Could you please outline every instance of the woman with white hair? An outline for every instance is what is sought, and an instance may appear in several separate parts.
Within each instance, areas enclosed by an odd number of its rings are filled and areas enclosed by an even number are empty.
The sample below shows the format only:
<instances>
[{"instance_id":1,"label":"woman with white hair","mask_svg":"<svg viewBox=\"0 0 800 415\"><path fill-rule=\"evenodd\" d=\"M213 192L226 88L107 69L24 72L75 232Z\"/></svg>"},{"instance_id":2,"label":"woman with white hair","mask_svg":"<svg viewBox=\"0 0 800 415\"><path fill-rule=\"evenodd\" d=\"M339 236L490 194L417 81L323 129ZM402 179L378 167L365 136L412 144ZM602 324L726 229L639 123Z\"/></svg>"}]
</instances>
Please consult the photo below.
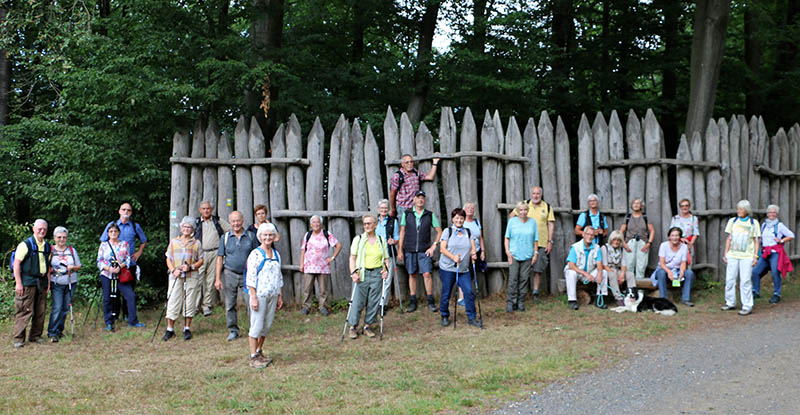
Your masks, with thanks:
<instances>
[{"instance_id":1,"label":"woman with white hair","mask_svg":"<svg viewBox=\"0 0 800 415\"><path fill-rule=\"evenodd\" d=\"M761 234L758 221L751 217L751 203L746 200L742 200L737 203L737 217L731 218L726 225L725 232L729 234L725 246L725 254L722 261L726 263L725 304L720 308L724 311L731 310L736 307L736 285L738 276L740 288L740 298L742 305L739 315L750 315L753 307L753 299L751 273L758 259L759 241Z\"/></svg>"},{"instance_id":2,"label":"woman with white hair","mask_svg":"<svg viewBox=\"0 0 800 415\"><path fill-rule=\"evenodd\" d=\"M588 208L587 210L579 214L574 230L575 235L582 239L583 237L583 229L587 226L592 226L595 231L594 233L595 237L593 242L601 246L604 244L605 237L608 233L609 226L606 216L599 210L599 197L595 194L590 194L587 198Z\"/></svg>"},{"instance_id":3,"label":"woman with white hair","mask_svg":"<svg viewBox=\"0 0 800 415\"><path fill-rule=\"evenodd\" d=\"M200 284L197 271L204 261L201 242L194 238L195 222L191 216L185 216L180 223L181 235L172 240L166 250L166 264L169 271L168 296L166 315L167 323L167 328L162 340L167 341L175 336L174 325L182 308L184 319L184 340L188 341L193 337L190 328L193 316L196 314L199 302Z\"/></svg>"},{"instance_id":4,"label":"woman with white hair","mask_svg":"<svg viewBox=\"0 0 800 415\"><path fill-rule=\"evenodd\" d=\"M314 283L316 279L318 287L317 299L319 303L319 313L328 317L329 313L327 306L330 289L330 263L336 259L341 249L341 244L334 235L323 229L322 219L319 215L315 215L310 218L311 230L306 233L301 243L300 252L300 272L304 273L303 280L302 314L309 314L312 304L312 294L314 290ZM333 253L330 252L333 247Z\"/></svg>"},{"instance_id":5,"label":"woman with white hair","mask_svg":"<svg viewBox=\"0 0 800 415\"><path fill-rule=\"evenodd\" d=\"M655 234L654 224L649 223L647 216L644 212L644 201L640 198L634 198L631 203L631 212L626 215L625 221L620 228L620 232L624 235L623 244L624 248L627 253L627 269L633 273L635 278L645 278L647 266L649 261L649 251L652 245Z\"/></svg>"},{"instance_id":6,"label":"woman with white hair","mask_svg":"<svg viewBox=\"0 0 800 415\"><path fill-rule=\"evenodd\" d=\"M506 294L506 312L510 313L516 310L525 312L524 301L526 296L531 267L538 260L538 231L536 221L528 217L528 204L524 201L518 203L516 207L518 215L508 220L504 241L504 246L509 265L509 270Z\"/></svg>"},{"instance_id":7,"label":"woman with white hair","mask_svg":"<svg viewBox=\"0 0 800 415\"><path fill-rule=\"evenodd\" d=\"M270 223L262 223L257 230L257 238L260 242L260 246L249 253L247 261L246 282L249 294L250 318L249 340L250 356L250 367L257 368L263 368L272 363L272 359L263 355L262 349L265 338L273 323L276 308L281 308L283 302L281 292L283 281L280 256L273 245L277 232L275 226Z\"/></svg>"},{"instance_id":8,"label":"woman with white hair","mask_svg":"<svg viewBox=\"0 0 800 415\"><path fill-rule=\"evenodd\" d=\"M601 247L604 278L608 283L612 289L612 293L616 301L619 306L624 306L623 297L620 291L620 285L626 282L628 290L636 287L636 279L633 272L628 270L628 252L623 248L624 240L622 231L615 230L611 232L608 243Z\"/></svg>"},{"instance_id":9,"label":"woman with white hair","mask_svg":"<svg viewBox=\"0 0 800 415\"><path fill-rule=\"evenodd\" d=\"M760 258L752 271L753 298L760 298L760 281L767 271L771 271L773 282L773 295L769 301L772 305L781 301L781 291L782 277L793 270L791 261L784 248L785 243L794 239L796 235L778 220L779 207L775 204L767 206L767 218L760 228L762 250Z\"/></svg>"},{"instance_id":10,"label":"woman with white hair","mask_svg":"<svg viewBox=\"0 0 800 415\"><path fill-rule=\"evenodd\" d=\"M397 219L389 215L390 209L390 203L388 199L382 199L378 204L377 208L378 214L378 223L374 233L384 238L389 246L390 256L396 255L396 252L391 252L391 251L399 239L399 230L400 228Z\"/></svg>"},{"instance_id":11,"label":"woman with white hair","mask_svg":"<svg viewBox=\"0 0 800 415\"><path fill-rule=\"evenodd\" d=\"M51 264L52 268L50 276L50 286L52 303L47 334L51 342L58 342L65 326L66 315L72 303L73 291L78 281L78 272L81 268L81 263L77 253L72 246L67 245L68 229L59 225L54 231L55 244L52 248Z\"/></svg>"}]
</instances>

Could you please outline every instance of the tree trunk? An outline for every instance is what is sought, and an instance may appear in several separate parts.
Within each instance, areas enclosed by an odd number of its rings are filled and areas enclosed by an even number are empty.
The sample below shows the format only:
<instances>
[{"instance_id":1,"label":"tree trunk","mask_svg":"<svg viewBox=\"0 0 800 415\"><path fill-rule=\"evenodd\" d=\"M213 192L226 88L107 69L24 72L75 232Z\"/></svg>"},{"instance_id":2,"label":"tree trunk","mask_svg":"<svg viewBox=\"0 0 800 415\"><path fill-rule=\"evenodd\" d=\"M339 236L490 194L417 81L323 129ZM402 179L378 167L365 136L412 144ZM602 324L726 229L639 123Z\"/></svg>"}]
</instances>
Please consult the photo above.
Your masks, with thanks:
<instances>
[{"instance_id":1,"label":"tree trunk","mask_svg":"<svg viewBox=\"0 0 800 415\"><path fill-rule=\"evenodd\" d=\"M352 36L351 63L359 62L362 60L364 49L364 36L366 25L364 13L364 9L362 1L355 1L353 6L352 13L353 20L352 25L353 29Z\"/></svg>"},{"instance_id":2,"label":"tree trunk","mask_svg":"<svg viewBox=\"0 0 800 415\"><path fill-rule=\"evenodd\" d=\"M11 74L11 67L6 50L0 48L0 126L6 125L8 122L9 97ZM0 7L0 25L4 24L7 11L4 7Z\"/></svg>"},{"instance_id":3,"label":"tree trunk","mask_svg":"<svg viewBox=\"0 0 800 415\"><path fill-rule=\"evenodd\" d=\"M417 55L413 69L414 73L413 88L414 92L409 102L407 113L413 125L420 121L424 104L430 88L429 67L432 60L432 43L441 4L441 0L428 0L426 6L420 27L420 34Z\"/></svg>"},{"instance_id":4,"label":"tree trunk","mask_svg":"<svg viewBox=\"0 0 800 415\"><path fill-rule=\"evenodd\" d=\"M760 80L761 56L761 45L758 37L759 17L757 7L749 3L745 4L744 23L744 41L745 63L749 70L751 85L758 85ZM760 88L746 88L745 95L745 113L751 115L760 114L762 103L762 93Z\"/></svg>"},{"instance_id":5,"label":"tree trunk","mask_svg":"<svg viewBox=\"0 0 800 415\"><path fill-rule=\"evenodd\" d=\"M691 75L689 105L685 131L687 136L698 131L703 137L707 123L713 114L716 91L725 43L730 5L730 0L698 0L696 6L690 68Z\"/></svg>"},{"instance_id":6,"label":"tree trunk","mask_svg":"<svg viewBox=\"0 0 800 415\"><path fill-rule=\"evenodd\" d=\"M272 59L277 60L277 52L280 48L283 25L284 9L284 0L251 0L251 5L253 9L253 19L250 30L252 51L262 60ZM275 131L277 123L275 119L273 106L269 105L269 110L266 115L261 103L270 103L279 99L279 87L269 84L269 98L263 97L261 90L248 90L245 94L247 109L248 113L254 115L259 125L266 136L271 136Z\"/></svg>"},{"instance_id":7,"label":"tree trunk","mask_svg":"<svg viewBox=\"0 0 800 415\"><path fill-rule=\"evenodd\" d=\"M487 0L474 0L473 5L473 38L468 43L470 51L471 50L478 53L483 53L485 47L489 7L487 7Z\"/></svg>"}]
</instances>

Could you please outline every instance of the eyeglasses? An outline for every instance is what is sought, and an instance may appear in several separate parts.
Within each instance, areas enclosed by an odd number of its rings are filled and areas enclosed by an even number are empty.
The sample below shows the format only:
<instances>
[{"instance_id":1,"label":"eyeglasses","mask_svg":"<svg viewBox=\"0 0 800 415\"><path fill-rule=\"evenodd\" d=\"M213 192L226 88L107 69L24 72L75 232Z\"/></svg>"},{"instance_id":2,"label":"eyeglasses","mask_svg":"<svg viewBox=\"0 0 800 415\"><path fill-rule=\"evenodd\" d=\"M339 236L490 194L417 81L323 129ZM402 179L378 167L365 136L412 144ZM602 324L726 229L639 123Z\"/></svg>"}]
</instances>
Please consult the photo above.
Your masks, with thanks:
<instances>
[{"instance_id":1,"label":"eyeglasses","mask_svg":"<svg viewBox=\"0 0 800 415\"><path fill-rule=\"evenodd\" d=\"M679 206L682 208L685 207L689 207L691 206L687 204L683 204Z\"/></svg>"}]
</instances>

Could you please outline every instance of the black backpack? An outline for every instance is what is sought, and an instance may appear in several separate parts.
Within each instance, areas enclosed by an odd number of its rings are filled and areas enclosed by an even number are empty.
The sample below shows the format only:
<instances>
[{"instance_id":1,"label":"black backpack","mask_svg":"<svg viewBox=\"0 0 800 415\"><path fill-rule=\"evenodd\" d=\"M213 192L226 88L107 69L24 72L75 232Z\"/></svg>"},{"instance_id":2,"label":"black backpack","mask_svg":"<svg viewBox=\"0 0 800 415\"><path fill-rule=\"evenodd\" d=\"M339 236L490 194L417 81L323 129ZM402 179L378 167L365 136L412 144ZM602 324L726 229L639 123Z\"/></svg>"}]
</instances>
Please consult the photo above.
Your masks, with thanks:
<instances>
[{"instance_id":1,"label":"black backpack","mask_svg":"<svg viewBox=\"0 0 800 415\"><path fill-rule=\"evenodd\" d=\"M548 218L552 210L551 207L552 206L543 199L541 201L543 204L544 202L547 207L547 216ZM531 204L531 199L527 199L529 200L525 200L525 203L529 205Z\"/></svg>"},{"instance_id":2,"label":"black backpack","mask_svg":"<svg viewBox=\"0 0 800 415\"><path fill-rule=\"evenodd\" d=\"M398 175L398 183L397 190L398 190L403 187L404 181L404 177L403 170L399 168L394 174ZM418 170L415 168L413 168L412 171L414 174L418 176L419 174Z\"/></svg>"},{"instance_id":3,"label":"black backpack","mask_svg":"<svg viewBox=\"0 0 800 415\"><path fill-rule=\"evenodd\" d=\"M196 239L200 239L202 235L202 217L197 217L195 220L195 231L193 235ZM219 222L219 215L211 215L212 221L217 231L219 238L225 233L221 226Z\"/></svg>"},{"instance_id":4,"label":"black backpack","mask_svg":"<svg viewBox=\"0 0 800 415\"><path fill-rule=\"evenodd\" d=\"M598 210L599 216L599 225L601 229L605 229L603 226L605 222L605 216L602 211ZM590 215L590 211L588 208L585 212L581 212L586 216L586 221L585 226L592 226L591 221ZM605 236L601 235L597 235L598 241L598 245L601 246L605 243ZM578 237L576 240L578 241L583 238Z\"/></svg>"},{"instance_id":5,"label":"black backpack","mask_svg":"<svg viewBox=\"0 0 800 415\"><path fill-rule=\"evenodd\" d=\"M305 236L304 239L305 239L304 252L307 252L308 242L309 241L312 234L312 231L308 231ZM329 233L323 227L322 232L328 245L328 248L330 248Z\"/></svg>"},{"instance_id":6,"label":"black backpack","mask_svg":"<svg viewBox=\"0 0 800 415\"><path fill-rule=\"evenodd\" d=\"M632 216L632 213L627 213L625 217L625 224L627 228L629 221ZM649 224L647 216L645 213L642 213L643 218L646 226L650 225ZM601 219L602 221L602 217L601 215Z\"/></svg>"}]
</instances>

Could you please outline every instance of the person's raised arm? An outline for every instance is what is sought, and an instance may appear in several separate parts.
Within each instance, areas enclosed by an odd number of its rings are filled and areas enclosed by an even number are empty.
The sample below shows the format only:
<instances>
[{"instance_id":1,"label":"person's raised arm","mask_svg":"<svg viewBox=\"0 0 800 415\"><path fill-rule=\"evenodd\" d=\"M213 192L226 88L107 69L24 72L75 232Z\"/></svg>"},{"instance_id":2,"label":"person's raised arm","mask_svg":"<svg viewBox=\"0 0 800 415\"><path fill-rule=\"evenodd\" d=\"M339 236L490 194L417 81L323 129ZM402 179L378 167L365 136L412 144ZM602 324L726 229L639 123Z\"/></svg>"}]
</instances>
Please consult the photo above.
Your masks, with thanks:
<instances>
[{"instance_id":1,"label":"person's raised arm","mask_svg":"<svg viewBox=\"0 0 800 415\"><path fill-rule=\"evenodd\" d=\"M432 181L435 177L437 171L438 165L440 159L438 158L434 158L433 161L431 170L430 170L423 180L428 181Z\"/></svg>"}]
</instances>

